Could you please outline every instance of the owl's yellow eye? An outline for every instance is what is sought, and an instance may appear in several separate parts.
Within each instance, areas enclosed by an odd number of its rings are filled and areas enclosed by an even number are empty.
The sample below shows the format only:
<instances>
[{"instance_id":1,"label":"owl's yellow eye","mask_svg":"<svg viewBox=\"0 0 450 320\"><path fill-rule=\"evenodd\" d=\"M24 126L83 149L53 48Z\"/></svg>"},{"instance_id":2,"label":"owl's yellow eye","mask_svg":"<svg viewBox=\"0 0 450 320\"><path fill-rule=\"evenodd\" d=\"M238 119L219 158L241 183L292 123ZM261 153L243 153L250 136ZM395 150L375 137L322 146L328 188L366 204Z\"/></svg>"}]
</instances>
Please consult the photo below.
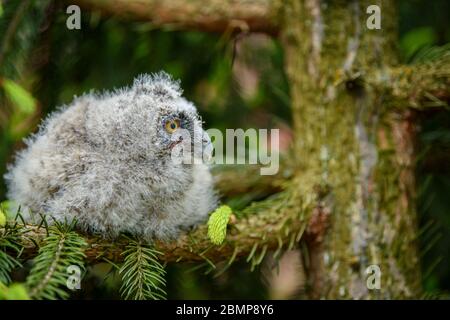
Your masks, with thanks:
<instances>
[{"instance_id":1,"label":"owl's yellow eye","mask_svg":"<svg viewBox=\"0 0 450 320\"><path fill-rule=\"evenodd\" d=\"M165 122L165 129L168 133L172 133L176 131L180 126L180 121L177 119L173 120L169 120Z\"/></svg>"}]
</instances>

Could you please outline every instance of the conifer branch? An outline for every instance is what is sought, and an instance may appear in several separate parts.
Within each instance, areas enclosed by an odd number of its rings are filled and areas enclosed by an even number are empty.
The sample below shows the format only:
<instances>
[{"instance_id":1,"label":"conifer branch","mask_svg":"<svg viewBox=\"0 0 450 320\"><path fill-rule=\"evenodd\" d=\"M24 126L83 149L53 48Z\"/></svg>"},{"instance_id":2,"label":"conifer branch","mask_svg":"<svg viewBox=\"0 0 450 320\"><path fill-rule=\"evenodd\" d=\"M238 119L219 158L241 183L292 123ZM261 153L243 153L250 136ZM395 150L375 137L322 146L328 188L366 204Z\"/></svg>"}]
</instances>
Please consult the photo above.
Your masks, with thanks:
<instances>
[{"instance_id":1,"label":"conifer branch","mask_svg":"<svg viewBox=\"0 0 450 320\"><path fill-rule=\"evenodd\" d=\"M48 229L49 235L42 239L42 245L40 247L38 256L34 260L34 264L27 279L26 285L29 289L29 296L33 299L49 299L68 298L68 293L63 289L67 289L67 281L68 277L67 268L73 264L82 269L84 256L83 250L86 245L85 241L76 232L72 231L74 224L66 224L56 223Z\"/></svg>"},{"instance_id":2,"label":"conifer branch","mask_svg":"<svg viewBox=\"0 0 450 320\"><path fill-rule=\"evenodd\" d=\"M7 285L11 282L10 274L13 269L21 267L21 263L18 261L17 256L21 251L20 240L20 233L19 229L15 227L15 224L6 224L2 232L0 232L0 283Z\"/></svg>"},{"instance_id":3,"label":"conifer branch","mask_svg":"<svg viewBox=\"0 0 450 320\"><path fill-rule=\"evenodd\" d=\"M226 238L223 244L219 246L212 244L208 236L206 223L172 241L167 242L159 241L154 241L154 249L162 253L160 260L164 262L204 262L213 263L244 257L255 266L259 264L266 253L271 250L282 251L294 246L301 238L306 226L309 209L293 190L288 189L264 200L253 204L240 211L234 212L234 216L230 223ZM83 237L87 244L84 252L88 263L106 261L121 262L124 258L122 254L130 243L129 237L121 237L114 239L106 239L99 235L84 234ZM43 243L46 237L46 228L32 225L25 225L26 235L21 238L24 248L23 257L30 257L34 256L37 244Z\"/></svg>"},{"instance_id":4,"label":"conifer branch","mask_svg":"<svg viewBox=\"0 0 450 320\"><path fill-rule=\"evenodd\" d=\"M437 107L443 107L448 108L450 101L450 45L440 47L433 47L425 50L414 60L412 64L398 66L377 73L368 78L368 83L376 89L379 93L384 95L385 99L390 106L396 108L403 108L408 107L420 110Z\"/></svg>"},{"instance_id":5,"label":"conifer branch","mask_svg":"<svg viewBox=\"0 0 450 320\"><path fill-rule=\"evenodd\" d=\"M164 289L166 282L164 277L166 272L158 260L161 253L148 244L143 243L138 239L133 239L129 238L129 243L126 247L126 249L122 254L124 257L124 261L119 271L122 278L121 294L125 299L142 300L152 299L153 300L160 300L166 298L166 293Z\"/></svg>"}]
</instances>

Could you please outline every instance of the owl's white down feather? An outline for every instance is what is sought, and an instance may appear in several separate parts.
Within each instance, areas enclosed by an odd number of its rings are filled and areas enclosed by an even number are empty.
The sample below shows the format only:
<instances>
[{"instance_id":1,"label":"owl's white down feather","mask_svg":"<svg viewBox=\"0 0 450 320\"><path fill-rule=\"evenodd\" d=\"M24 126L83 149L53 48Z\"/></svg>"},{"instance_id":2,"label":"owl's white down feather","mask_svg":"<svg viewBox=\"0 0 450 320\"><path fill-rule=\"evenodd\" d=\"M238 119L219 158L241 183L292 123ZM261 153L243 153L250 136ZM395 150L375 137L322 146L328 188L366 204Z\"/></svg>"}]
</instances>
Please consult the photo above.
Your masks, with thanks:
<instances>
[{"instance_id":1,"label":"owl's white down feather","mask_svg":"<svg viewBox=\"0 0 450 320\"><path fill-rule=\"evenodd\" d=\"M17 154L15 162L5 176L8 186L8 197L15 203L22 206L26 219L31 220L38 213L53 217L57 221L76 219L81 229L115 237L122 231L149 238L170 239L176 237L180 231L202 222L217 205L217 198L213 189L213 181L207 165L174 163L171 159L170 150L171 136L164 124L171 119L177 119L181 126L196 136L205 137L201 121L193 104L184 99L178 82L172 80L170 76L163 72L152 75L142 75L136 78L132 86L101 94L91 93L74 99L72 103L61 108L46 119L41 126L39 132L26 140L27 147Z\"/></svg>"}]
</instances>

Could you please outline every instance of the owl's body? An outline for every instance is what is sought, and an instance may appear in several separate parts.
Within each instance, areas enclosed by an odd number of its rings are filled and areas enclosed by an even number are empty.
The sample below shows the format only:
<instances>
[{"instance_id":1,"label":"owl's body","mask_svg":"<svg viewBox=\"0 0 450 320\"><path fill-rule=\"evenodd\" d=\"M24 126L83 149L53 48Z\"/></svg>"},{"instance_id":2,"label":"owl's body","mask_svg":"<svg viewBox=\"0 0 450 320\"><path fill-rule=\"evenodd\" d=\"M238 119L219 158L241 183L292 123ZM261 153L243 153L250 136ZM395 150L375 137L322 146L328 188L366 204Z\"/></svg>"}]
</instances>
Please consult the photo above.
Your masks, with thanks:
<instances>
[{"instance_id":1,"label":"owl's body","mask_svg":"<svg viewBox=\"0 0 450 320\"><path fill-rule=\"evenodd\" d=\"M216 206L217 201L210 172L205 163L189 164L172 161L171 152L174 145L173 132L168 132L167 122L189 131L193 137L200 132L204 144L205 136L195 107L183 98L177 82L173 82L168 75L162 73L152 76L142 76L136 79L133 86L102 95L90 94L77 98L69 105L49 117L36 135L27 141L28 147L18 155L16 163L5 177L9 185L9 198L31 212L49 215L59 221L76 219L80 228L113 237L124 231L151 238L168 239L176 237L180 231L203 221Z\"/></svg>"}]
</instances>

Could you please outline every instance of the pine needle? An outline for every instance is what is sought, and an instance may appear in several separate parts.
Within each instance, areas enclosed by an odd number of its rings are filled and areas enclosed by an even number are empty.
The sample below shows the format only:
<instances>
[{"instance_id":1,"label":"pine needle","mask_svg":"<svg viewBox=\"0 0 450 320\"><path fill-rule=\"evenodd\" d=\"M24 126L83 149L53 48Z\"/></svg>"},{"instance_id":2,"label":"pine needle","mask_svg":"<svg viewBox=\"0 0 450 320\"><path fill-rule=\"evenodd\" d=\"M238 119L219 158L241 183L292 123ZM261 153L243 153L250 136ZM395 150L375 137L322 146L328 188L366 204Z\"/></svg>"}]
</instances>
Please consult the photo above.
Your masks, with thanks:
<instances>
[{"instance_id":1,"label":"pine needle","mask_svg":"<svg viewBox=\"0 0 450 320\"><path fill-rule=\"evenodd\" d=\"M136 239L131 239L122 255L124 256L124 261L119 271L122 278L122 285L120 290L124 299L139 300L161 300L166 299L166 293L164 289L166 283L165 276L166 272L158 260L158 257L161 253L148 244L144 244L140 241Z\"/></svg>"},{"instance_id":2,"label":"pine needle","mask_svg":"<svg viewBox=\"0 0 450 320\"><path fill-rule=\"evenodd\" d=\"M44 244L39 250L39 254L34 260L34 264L27 279L26 284L29 290L29 294L32 299L47 299L51 300L60 299L66 299L69 295L67 291L69 275L67 269L69 266L74 265L82 268L85 256L84 249L87 244L83 238L73 231L74 223L68 224L63 224L56 221L55 225L49 227L49 236L44 240Z\"/></svg>"},{"instance_id":3,"label":"pine needle","mask_svg":"<svg viewBox=\"0 0 450 320\"><path fill-rule=\"evenodd\" d=\"M21 246L19 244L19 240L21 233L21 229L15 224L8 223L0 205L0 216L3 214L4 220L1 227L5 228L0 232L0 283L4 283L2 284L7 285L11 282L10 272L16 268L21 268L21 263L15 258L20 254L21 250ZM10 256L11 251L16 253L16 257Z\"/></svg>"}]
</instances>

